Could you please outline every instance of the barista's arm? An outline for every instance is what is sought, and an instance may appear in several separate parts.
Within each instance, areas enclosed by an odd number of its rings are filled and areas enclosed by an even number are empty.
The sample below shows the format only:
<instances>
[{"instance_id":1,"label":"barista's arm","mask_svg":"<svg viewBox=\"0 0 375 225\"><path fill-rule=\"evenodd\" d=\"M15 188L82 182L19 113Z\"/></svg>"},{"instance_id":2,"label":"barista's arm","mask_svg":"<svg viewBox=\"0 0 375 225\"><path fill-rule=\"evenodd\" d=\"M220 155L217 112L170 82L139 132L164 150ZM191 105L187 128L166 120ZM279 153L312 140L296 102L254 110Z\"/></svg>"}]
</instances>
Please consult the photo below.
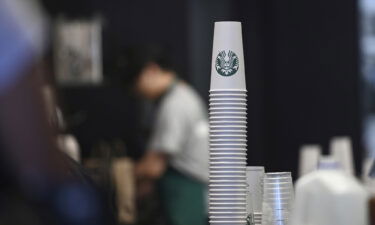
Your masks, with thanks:
<instances>
[{"instance_id":1,"label":"barista's arm","mask_svg":"<svg viewBox=\"0 0 375 225\"><path fill-rule=\"evenodd\" d=\"M168 157L165 153L158 151L148 151L139 162L136 167L136 175L141 179L150 179L154 180L160 178L166 170Z\"/></svg>"}]
</instances>

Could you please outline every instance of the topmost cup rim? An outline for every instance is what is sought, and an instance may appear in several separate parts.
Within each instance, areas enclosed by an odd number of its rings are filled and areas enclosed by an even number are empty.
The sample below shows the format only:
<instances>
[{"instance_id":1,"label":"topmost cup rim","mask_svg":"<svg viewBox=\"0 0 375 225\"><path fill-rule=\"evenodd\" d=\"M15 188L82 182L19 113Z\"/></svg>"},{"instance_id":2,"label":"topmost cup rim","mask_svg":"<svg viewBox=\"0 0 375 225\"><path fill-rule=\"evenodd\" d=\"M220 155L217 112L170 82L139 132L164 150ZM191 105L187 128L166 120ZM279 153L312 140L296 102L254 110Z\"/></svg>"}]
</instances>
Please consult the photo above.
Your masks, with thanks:
<instances>
[{"instance_id":1,"label":"topmost cup rim","mask_svg":"<svg viewBox=\"0 0 375 225\"><path fill-rule=\"evenodd\" d=\"M291 172L269 172L265 174L267 178L273 177L272 178L287 177L291 177Z\"/></svg>"},{"instance_id":2,"label":"topmost cup rim","mask_svg":"<svg viewBox=\"0 0 375 225\"><path fill-rule=\"evenodd\" d=\"M245 89L211 89L210 88L209 93L217 92L221 93L222 92L236 92L247 93L247 90Z\"/></svg>"}]
</instances>

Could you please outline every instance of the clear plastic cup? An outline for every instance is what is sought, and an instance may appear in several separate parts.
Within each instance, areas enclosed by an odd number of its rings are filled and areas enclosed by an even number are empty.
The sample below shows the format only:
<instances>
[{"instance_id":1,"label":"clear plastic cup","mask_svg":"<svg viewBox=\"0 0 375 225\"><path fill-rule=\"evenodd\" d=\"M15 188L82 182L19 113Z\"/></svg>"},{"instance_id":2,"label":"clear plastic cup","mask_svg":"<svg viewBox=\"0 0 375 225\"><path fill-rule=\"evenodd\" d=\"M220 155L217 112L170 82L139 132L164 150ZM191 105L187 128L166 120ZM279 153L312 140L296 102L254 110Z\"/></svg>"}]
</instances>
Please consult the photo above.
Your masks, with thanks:
<instances>
[{"instance_id":1,"label":"clear plastic cup","mask_svg":"<svg viewBox=\"0 0 375 225\"><path fill-rule=\"evenodd\" d=\"M287 224L293 205L294 197L294 193L291 174L290 172L281 172L279 173L266 173L263 182L263 204L262 209L263 213L262 218L262 225Z\"/></svg>"}]
</instances>

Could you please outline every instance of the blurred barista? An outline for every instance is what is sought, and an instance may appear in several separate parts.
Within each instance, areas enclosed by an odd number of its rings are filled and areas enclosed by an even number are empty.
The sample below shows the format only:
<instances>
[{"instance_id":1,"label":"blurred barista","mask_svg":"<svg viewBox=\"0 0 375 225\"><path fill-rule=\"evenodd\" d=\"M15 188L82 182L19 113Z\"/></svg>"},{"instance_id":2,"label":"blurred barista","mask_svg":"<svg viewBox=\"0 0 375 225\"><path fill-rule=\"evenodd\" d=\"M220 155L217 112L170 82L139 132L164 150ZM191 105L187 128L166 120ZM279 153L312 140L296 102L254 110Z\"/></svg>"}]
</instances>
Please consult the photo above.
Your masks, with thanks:
<instances>
[{"instance_id":1,"label":"blurred barista","mask_svg":"<svg viewBox=\"0 0 375 225\"><path fill-rule=\"evenodd\" d=\"M143 47L128 49L118 63L118 68L121 68L126 83L131 84L134 90L141 96L156 103L156 113L149 142L147 151L136 167L136 173L141 182L140 191L150 191L157 180L161 199L169 224L174 225L199 225L207 223L206 204L206 190L208 179L208 124L206 106L196 92L189 85L178 78L163 50L156 47Z\"/></svg>"}]
</instances>

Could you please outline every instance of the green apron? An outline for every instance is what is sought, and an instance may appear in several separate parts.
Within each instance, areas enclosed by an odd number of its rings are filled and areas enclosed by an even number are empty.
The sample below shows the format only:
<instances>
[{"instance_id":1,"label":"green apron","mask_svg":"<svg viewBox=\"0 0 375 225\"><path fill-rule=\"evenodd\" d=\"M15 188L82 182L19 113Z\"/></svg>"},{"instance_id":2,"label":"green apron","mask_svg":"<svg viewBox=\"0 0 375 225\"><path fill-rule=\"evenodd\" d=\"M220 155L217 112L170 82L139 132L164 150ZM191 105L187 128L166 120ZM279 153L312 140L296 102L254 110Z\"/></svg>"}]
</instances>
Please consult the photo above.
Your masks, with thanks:
<instances>
[{"instance_id":1,"label":"green apron","mask_svg":"<svg viewBox=\"0 0 375 225\"><path fill-rule=\"evenodd\" d=\"M161 199L168 221L170 225L207 225L206 201L205 194L206 196L207 185L199 181L184 175L178 171L170 167L159 181L159 187Z\"/></svg>"}]
</instances>

